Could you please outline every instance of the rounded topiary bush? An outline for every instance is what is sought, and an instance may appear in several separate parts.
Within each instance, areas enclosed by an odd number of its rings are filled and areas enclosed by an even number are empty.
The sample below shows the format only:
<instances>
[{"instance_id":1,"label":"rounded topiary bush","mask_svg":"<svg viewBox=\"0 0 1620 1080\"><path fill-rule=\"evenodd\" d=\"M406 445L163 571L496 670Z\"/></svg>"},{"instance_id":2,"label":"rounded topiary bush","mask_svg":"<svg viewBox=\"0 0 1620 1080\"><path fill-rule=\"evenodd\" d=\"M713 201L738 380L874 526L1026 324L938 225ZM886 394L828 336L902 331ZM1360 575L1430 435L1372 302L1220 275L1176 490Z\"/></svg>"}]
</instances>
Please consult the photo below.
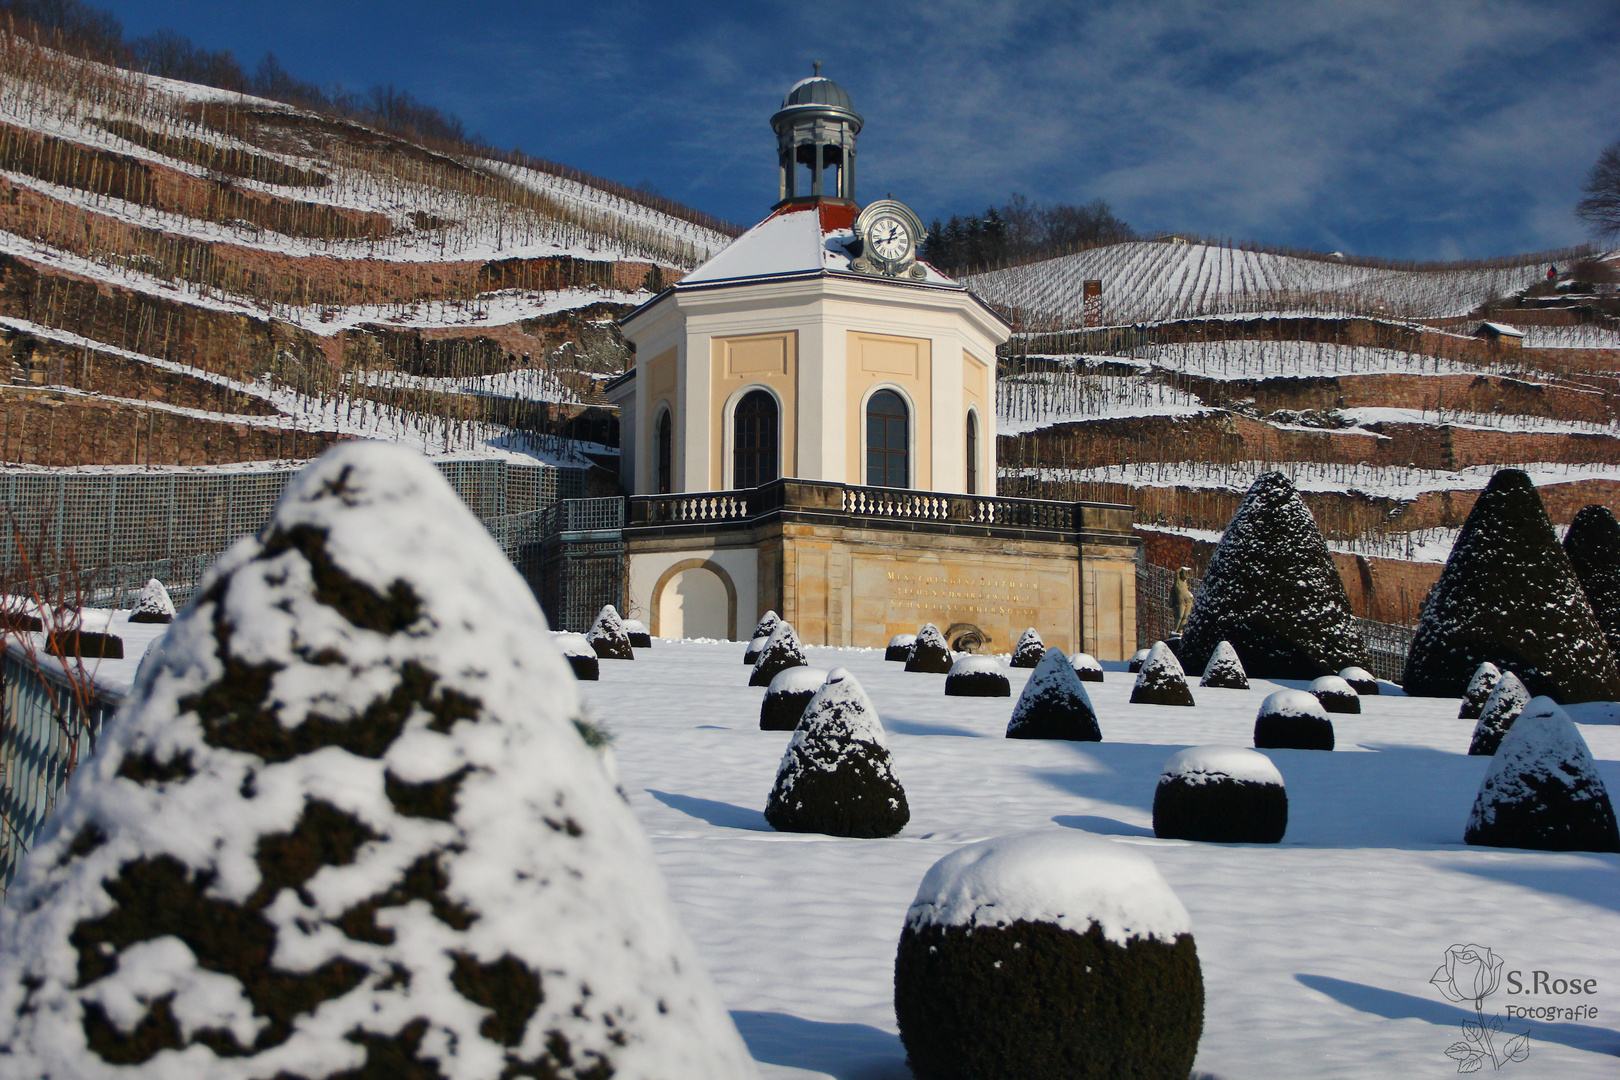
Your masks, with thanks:
<instances>
[{"instance_id":1,"label":"rounded topiary bush","mask_svg":"<svg viewBox=\"0 0 1620 1080\"><path fill-rule=\"evenodd\" d=\"M1487 697L1481 710L1472 737L1468 753L1472 755L1489 756L1496 754L1503 739L1531 700L1529 691L1513 672L1506 672L1500 676L1495 687Z\"/></svg>"},{"instance_id":2,"label":"rounded topiary bush","mask_svg":"<svg viewBox=\"0 0 1620 1080\"><path fill-rule=\"evenodd\" d=\"M1253 750L1238 747L1200 746L1178 752L1166 762L1157 786L1153 804L1153 828L1157 837L1210 842L1241 843L1278 843L1284 836L1287 823L1287 797L1282 777L1270 759Z\"/></svg>"},{"instance_id":3,"label":"rounded topiary bush","mask_svg":"<svg viewBox=\"0 0 1620 1080\"><path fill-rule=\"evenodd\" d=\"M583 681L598 681L600 669L599 659L595 650L583 635L575 633L555 633L553 637L553 641L569 665L576 679Z\"/></svg>"},{"instance_id":4,"label":"rounded topiary bush","mask_svg":"<svg viewBox=\"0 0 1620 1080\"><path fill-rule=\"evenodd\" d=\"M757 663L759 654L763 649L771 634L782 621L779 615L773 610L768 610L756 626L745 654L743 662L747 665L752 666Z\"/></svg>"},{"instance_id":5,"label":"rounded topiary bush","mask_svg":"<svg viewBox=\"0 0 1620 1080\"><path fill-rule=\"evenodd\" d=\"M220 1080L480 1076L754 1076L749 1055L679 922L646 837L577 723L582 703L531 592L497 544L429 460L396 444L342 442L291 480L261 532L221 554L73 782L10 888L0 934L0 1071L9 1077L204 1077Z\"/></svg>"},{"instance_id":6,"label":"rounded topiary bush","mask_svg":"<svg viewBox=\"0 0 1620 1080\"><path fill-rule=\"evenodd\" d=\"M603 607L585 636L600 659L633 660L634 656L629 636L615 607L610 604Z\"/></svg>"},{"instance_id":7,"label":"rounded topiary bush","mask_svg":"<svg viewBox=\"0 0 1620 1080\"><path fill-rule=\"evenodd\" d=\"M946 678L944 691L947 696L986 697L1010 697L1010 683L1000 661L994 657L967 655L955 660Z\"/></svg>"},{"instance_id":8,"label":"rounded topiary bush","mask_svg":"<svg viewBox=\"0 0 1620 1080\"><path fill-rule=\"evenodd\" d=\"M1593 505L1584 508L1575 515L1563 540L1563 546L1596 618L1603 630L1613 654L1620 658L1620 524L1607 506Z\"/></svg>"},{"instance_id":9,"label":"rounded topiary bush","mask_svg":"<svg viewBox=\"0 0 1620 1080\"><path fill-rule=\"evenodd\" d=\"M1137 850L1070 830L1048 830L987 840L959 849L937 862L926 874L906 918L895 960L895 1014L913 1075L919 1080L1121 1080L1188 1078L1202 1031L1204 992L1196 948L1185 909L1149 860Z\"/></svg>"},{"instance_id":10,"label":"rounded topiary bush","mask_svg":"<svg viewBox=\"0 0 1620 1080\"><path fill-rule=\"evenodd\" d=\"M905 666L907 672L948 674L953 666L953 657L943 634L936 625L930 623L920 627Z\"/></svg>"},{"instance_id":11,"label":"rounded topiary bush","mask_svg":"<svg viewBox=\"0 0 1620 1080\"><path fill-rule=\"evenodd\" d=\"M1006 733L1007 738L1054 739L1077 741L1101 741L1101 735L1095 712L1084 687L1074 669L1060 649L1049 648L1029 678L1014 708Z\"/></svg>"},{"instance_id":12,"label":"rounded topiary bush","mask_svg":"<svg viewBox=\"0 0 1620 1080\"><path fill-rule=\"evenodd\" d=\"M1307 689L1322 705L1326 712L1342 714L1359 714L1361 710L1358 692L1346 680L1338 676L1322 676L1311 682Z\"/></svg>"},{"instance_id":13,"label":"rounded topiary bush","mask_svg":"<svg viewBox=\"0 0 1620 1080\"><path fill-rule=\"evenodd\" d=\"M1104 670L1098 660L1089 653L1080 652L1070 655L1071 666L1080 682L1104 682Z\"/></svg>"},{"instance_id":14,"label":"rounded topiary bush","mask_svg":"<svg viewBox=\"0 0 1620 1080\"><path fill-rule=\"evenodd\" d=\"M1476 669L1467 686L1458 714L1459 719L1478 719L1485 703L1500 681L1502 674L1499 668L1493 663L1487 661L1481 663Z\"/></svg>"},{"instance_id":15,"label":"rounded topiary bush","mask_svg":"<svg viewBox=\"0 0 1620 1080\"><path fill-rule=\"evenodd\" d=\"M884 661L899 662L905 663L910 658L912 647L917 639L915 634L899 634L892 636L886 647Z\"/></svg>"},{"instance_id":16,"label":"rounded topiary bush","mask_svg":"<svg viewBox=\"0 0 1620 1080\"><path fill-rule=\"evenodd\" d=\"M1260 706L1254 730L1254 746L1263 749L1294 749L1331 751L1334 747L1334 732L1332 723L1322 705L1314 695L1302 690L1279 690L1267 696Z\"/></svg>"},{"instance_id":17,"label":"rounded topiary bush","mask_svg":"<svg viewBox=\"0 0 1620 1080\"><path fill-rule=\"evenodd\" d=\"M632 648L648 649L652 647L651 635L647 626L641 620L624 620L623 624L631 644Z\"/></svg>"},{"instance_id":18,"label":"rounded topiary bush","mask_svg":"<svg viewBox=\"0 0 1620 1080\"><path fill-rule=\"evenodd\" d=\"M1533 698L1505 736L1482 783L1465 832L1466 844L1558 851L1620 852L1620 838L1613 806L1586 742L1567 714L1550 697Z\"/></svg>"},{"instance_id":19,"label":"rounded topiary bush","mask_svg":"<svg viewBox=\"0 0 1620 1080\"><path fill-rule=\"evenodd\" d=\"M1238 689L1249 689L1249 684L1240 659L1236 651L1229 642L1223 640L1216 645L1204 670L1200 686L1217 688Z\"/></svg>"},{"instance_id":20,"label":"rounded topiary bush","mask_svg":"<svg viewBox=\"0 0 1620 1080\"><path fill-rule=\"evenodd\" d=\"M843 668L834 668L806 708L785 753L765 810L766 820L778 831L823 833L838 836L876 838L896 835L909 820L909 810L903 788L893 774L892 760L878 715L855 677Z\"/></svg>"},{"instance_id":21,"label":"rounded topiary bush","mask_svg":"<svg viewBox=\"0 0 1620 1080\"><path fill-rule=\"evenodd\" d=\"M1028 627L1020 637L1011 655L1011 667L1033 669L1039 664L1045 652L1045 647L1042 637L1034 627Z\"/></svg>"},{"instance_id":22,"label":"rounded topiary bush","mask_svg":"<svg viewBox=\"0 0 1620 1080\"><path fill-rule=\"evenodd\" d=\"M1140 673L1143 664L1147 661L1152 649L1141 649L1132 655L1128 661L1127 670L1131 673Z\"/></svg>"},{"instance_id":23,"label":"rounded topiary bush","mask_svg":"<svg viewBox=\"0 0 1620 1080\"><path fill-rule=\"evenodd\" d=\"M1195 704L1179 661L1166 643L1161 641L1153 646L1141 668L1130 698L1131 703L1182 706L1191 706Z\"/></svg>"},{"instance_id":24,"label":"rounded topiary bush","mask_svg":"<svg viewBox=\"0 0 1620 1080\"><path fill-rule=\"evenodd\" d=\"M129 623L149 623L166 624L172 622L176 614L176 609L165 586L156 578L151 578L141 590L128 618Z\"/></svg>"},{"instance_id":25,"label":"rounded topiary bush","mask_svg":"<svg viewBox=\"0 0 1620 1080\"><path fill-rule=\"evenodd\" d=\"M776 676L788 668L807 665L807 661L802 647L791 624L779 622L760 651L748 685L768 687Z\"/></svg>"},{"instance_id":26,"label":"rounded topiary bush","mask_svg":"<svg viewBox=\"0 0 1620 1080\"><path fill-rule=\"evenodd\" d=\"M773 678L762 701L759 722L760 730L794 731L809 703L824 683L828 674L825 670L803 666L795 666L782 671Z\"/></svg>"},{"instance_id":27,"label":"rounded topiary bush","mask_svg":"<svg viewBox=\"0 0 1620 1080\"><path fill-rule=\"evenodd\" d=\"M1380 696L1380 689L1377 679L1367 669L1357 666L1350 666L1341 670L1338 674L1359 696Z\"/></svg>"}]
</instances>

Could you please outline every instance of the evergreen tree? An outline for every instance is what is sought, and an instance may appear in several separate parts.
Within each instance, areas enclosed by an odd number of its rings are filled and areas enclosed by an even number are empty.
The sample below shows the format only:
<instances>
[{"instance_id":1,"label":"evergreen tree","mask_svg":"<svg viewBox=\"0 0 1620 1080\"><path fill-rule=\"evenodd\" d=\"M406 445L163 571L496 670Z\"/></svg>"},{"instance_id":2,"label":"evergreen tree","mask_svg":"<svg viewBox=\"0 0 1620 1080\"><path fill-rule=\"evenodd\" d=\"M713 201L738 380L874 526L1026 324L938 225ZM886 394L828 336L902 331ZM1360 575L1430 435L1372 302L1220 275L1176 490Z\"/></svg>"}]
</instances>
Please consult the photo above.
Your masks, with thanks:
<instances>
[{"instance_id":1,"label":"evergreen tree","mask_svg":"<svg viewBox=\"0 0 1620 1080\"><path fill-rule=\"evenodd\" d=\"M1603 630L1612 654L1620 659L1620 524L1607 506L1591 504L1576 514L1563 541L1563 545L1594 613Z\"/></svg>"},{"instance_id":2,"label":"evergreen tree","mask_svg":"<svg viewBox=\"0 0 1620 1080\"><path fill-rule=\"evenodd\" d=\"M892 761L880 719L860 684L848 670L835 667L805 709L785 754L764 812L768 822L779 831L816 832L849 837L889 837L899 832L910 819L904 790L893 774Z\"/></svg>"}]
</instances>

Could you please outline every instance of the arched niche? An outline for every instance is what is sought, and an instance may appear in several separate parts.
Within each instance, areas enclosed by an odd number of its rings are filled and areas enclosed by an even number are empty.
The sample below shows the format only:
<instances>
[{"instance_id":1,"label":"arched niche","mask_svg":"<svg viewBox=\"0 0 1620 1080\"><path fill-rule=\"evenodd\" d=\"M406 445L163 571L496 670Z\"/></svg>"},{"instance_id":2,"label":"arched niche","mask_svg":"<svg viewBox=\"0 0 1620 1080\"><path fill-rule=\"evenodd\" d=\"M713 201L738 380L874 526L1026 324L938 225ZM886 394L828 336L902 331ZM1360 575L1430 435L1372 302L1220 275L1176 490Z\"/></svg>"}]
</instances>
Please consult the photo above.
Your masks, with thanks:
<instances>
[{"instance_id":1,"label":"arched niche","mask_svg":"<svg viewBox=\"0 0 1620 1080\"><path fill-rule=\"evenodd\" d=\"M735 640L737 633L737 591L731 576L717 563L704 559L687 559L674 564L663 572L653 590L651 603L652 633L661 637L680 638L705 637Z\"/></svg>"}]
</instances>

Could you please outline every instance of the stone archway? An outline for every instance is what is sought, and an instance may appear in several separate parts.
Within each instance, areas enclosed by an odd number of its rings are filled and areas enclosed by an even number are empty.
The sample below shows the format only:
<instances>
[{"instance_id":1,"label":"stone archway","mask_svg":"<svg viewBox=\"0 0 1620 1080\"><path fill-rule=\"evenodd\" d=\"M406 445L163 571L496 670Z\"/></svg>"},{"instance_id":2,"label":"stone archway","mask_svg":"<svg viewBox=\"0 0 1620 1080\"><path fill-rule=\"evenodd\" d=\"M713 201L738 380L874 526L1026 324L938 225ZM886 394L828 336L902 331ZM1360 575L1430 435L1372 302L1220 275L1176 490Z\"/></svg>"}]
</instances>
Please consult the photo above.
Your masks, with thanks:
<instances>
[{"instance_id":1,"label":"stone archway","mask_svg":"<svg viewBox=\"0 0 1620 1080\"><path fill-rule=\"evenodd\" d=\"M651 604L652 634L663 637L712 637L735 640L737 636L737 591L731 576L718 564L708 559L687 559L673 564L661 575L652 591Z\"/></svg>"}]
</instances>

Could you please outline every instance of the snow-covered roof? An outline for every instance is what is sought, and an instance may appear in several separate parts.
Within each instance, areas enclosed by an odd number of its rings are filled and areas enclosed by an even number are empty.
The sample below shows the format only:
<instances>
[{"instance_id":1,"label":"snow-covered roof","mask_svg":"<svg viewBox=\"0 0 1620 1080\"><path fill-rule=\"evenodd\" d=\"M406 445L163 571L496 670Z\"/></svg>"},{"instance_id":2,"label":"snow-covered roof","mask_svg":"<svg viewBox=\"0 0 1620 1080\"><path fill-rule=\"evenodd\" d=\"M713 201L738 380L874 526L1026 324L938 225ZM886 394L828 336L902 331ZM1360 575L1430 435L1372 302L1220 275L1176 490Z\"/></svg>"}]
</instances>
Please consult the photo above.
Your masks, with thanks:
<instances>
[{"instance_id":1,"label":"snow-covered roof","mask_svg":"<svg viewBox=\"0 0 1620 1080\"><path fill-rule=\"evenodd\" d=\"M1500 336L1516 338L1521 338L1525 337L1523 329L1507 324L1490 321L1486 321L1481 324L1480 331L1488 330Z\"/></svg>"}]
</instances>

